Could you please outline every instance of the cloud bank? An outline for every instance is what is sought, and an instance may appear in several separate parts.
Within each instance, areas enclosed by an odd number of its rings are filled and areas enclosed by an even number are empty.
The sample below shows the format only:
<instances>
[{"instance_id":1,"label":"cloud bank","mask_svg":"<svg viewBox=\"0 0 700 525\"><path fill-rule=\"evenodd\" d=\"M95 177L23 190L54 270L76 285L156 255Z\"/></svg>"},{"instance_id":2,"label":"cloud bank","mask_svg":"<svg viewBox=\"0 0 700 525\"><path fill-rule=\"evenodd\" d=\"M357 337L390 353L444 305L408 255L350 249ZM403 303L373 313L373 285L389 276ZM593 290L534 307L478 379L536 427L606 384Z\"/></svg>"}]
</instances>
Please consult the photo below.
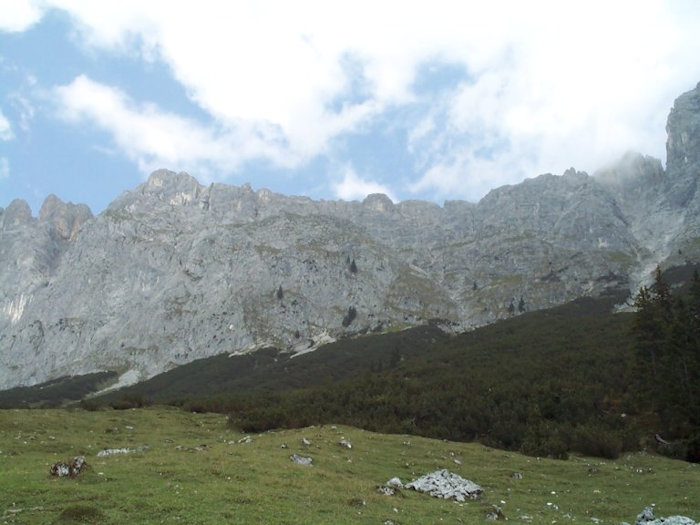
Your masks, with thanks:
<instances>
[{"instance_id":1,"label":"cloud bank","mask_svg":"<svg viewBox=\"0 0 700 525\"><path fill-rule=\"evenodd\" d=\"M160 108L155 101L137 100L122 88L80 75L53 90L58 114L71 123L89 122L111 135L117 147L143 170L164 166L190 170L203 178L231 177L255 159L288 169L302 169L313 159L322 156L345 168L340 175L328 174L325 184L339 198L359 198L363 192L381 191L402 197L478 199L491 188L545 172L560 173L570 166L592 171L631 149L664 158L664 122L673 97L694 86L700 76L700 66L695 55L700 45L700 10L694 2L633 1L564 3L552 1L479 3L446 1L420 2L182 2L126 0L108 3L73 0L50 0L43 2L13 2L0 27L7 31L26 31L50 8L70 15L79 45L88 53L128 56L145 64L163 62L209 120L195 120ZM390 173L375 182L356 172L353 159L342 157L338 145L346 136L374 133L397 133L403 138L403 152L414 169L397 182Z\"/></svg>"}]
</instances>

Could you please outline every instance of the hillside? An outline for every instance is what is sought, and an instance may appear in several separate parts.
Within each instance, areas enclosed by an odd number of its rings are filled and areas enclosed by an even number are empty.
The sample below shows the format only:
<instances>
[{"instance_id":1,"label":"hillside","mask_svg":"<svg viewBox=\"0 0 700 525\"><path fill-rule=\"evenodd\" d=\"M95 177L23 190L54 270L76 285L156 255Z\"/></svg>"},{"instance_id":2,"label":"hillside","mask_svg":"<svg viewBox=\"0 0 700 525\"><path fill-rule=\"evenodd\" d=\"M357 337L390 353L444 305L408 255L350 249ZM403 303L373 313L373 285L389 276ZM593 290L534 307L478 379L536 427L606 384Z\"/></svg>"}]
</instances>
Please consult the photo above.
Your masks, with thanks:
<instances>
[{"instance_id":1,"label":"hillside","mask_svg":"<svg viewBox=\"0 0 700 525\"><path fill-rule=\"evenodd\" d=\"M0 459L4 468L0 480L0 519L8 524L73 523L119 524L124 523L320 523L479 523L495 512L515 523L543 523L560 522L613 524L632 523L643 508L653 504L657 517L681 514L698 519L700 507L694 495L700 491L700 470L693 465L644 454L630 454L613 462L579 456L565 462L499 451L477 444L467 444L409 436L372 433L337 424L249 435L230 429L223 415L188 413L174 409L153 408L128 411L85 412L80 410L0 411ZM405 489L395 496L382 495L376 490L394 476L404 483L443 467L482 486L484 493L479 499L458 503ZM75 477L57 479L48 474L52 464L83 454L89 467ZM139 452L98 456L104 449L141 448ZM312 458L314 466L297 465L289 459L294 454ZM351 450L338 444L342 438L351 443Z\"/></svg>"},{"instance_id":2,"label":"hillside","mask_svg":"<svg viewBox=\"0 0 700 525\"><path fill-rule=\"evenodd\" d=\"M110 384L104 375L79 376L32 387L22 387L0 392L0 407L55 406L83 399L82 406L92 409L103 407L130 408L165 402L191 411L228 413L232 424L248 432L338 422L376 431L409 434L463 441L478 441L493 446L532 454L566 458L572 450L605 458L645 448L676 457L698 462L697 434L687 412L693 397L675 389L659 376L649 390L648 362L640 352L634 330L640 316L632 313L611 313L624 295L610 295L597 298L583 298L562 306L516 316L464 334L448 336L435 325L341 340L304 354L288 354L272 348L245 355L224 355L198 360L135 385L93 396L89 394ZM697 265L669 270L662 277L686 302ZM697 364L686 362L685 374L698 374ZM653 437L660 434L671 440L667 445ZM698 343L688 343L689 357ZM697 309L697 298L688 304ZM661 411L662 391L666 407Z\"/></svg>"},{"instance_id":3,"label":"hillside","mask_svg":"<svg viewBox=\"0 0 700 525\"><path fill-rule=\"evenodd\" d=\"M160 403L181 403L208 396L289 390L314 387L328 387L368 374L389 374L398 369L424 370L424 376L441 378L433 363L455 359L457 374L471 373L482 377L488 372L489 358L506 363L499 373L506 380L510 370L522 371L520 360L526 361L536 368L553 365L547 350L563 359L579 355L594 354L601 348L616 349L605 354L614 360L629 349L629 314L612 315L612 306L625 298L620 294L594 299L582 299L556 308L523 314L461 335L448 335L435 324L411 328L396 332L348 338L326 344L314 351L298 355L271 348L243 355L227 354L201 359L156 376L146 381L102 395L97 400L103 404L127 397ZM109 384L110 375L68 377L32 387L20 387L0 392L0 406L56 405L64 401L79 400Z\"/></svg>"}]
</instances>

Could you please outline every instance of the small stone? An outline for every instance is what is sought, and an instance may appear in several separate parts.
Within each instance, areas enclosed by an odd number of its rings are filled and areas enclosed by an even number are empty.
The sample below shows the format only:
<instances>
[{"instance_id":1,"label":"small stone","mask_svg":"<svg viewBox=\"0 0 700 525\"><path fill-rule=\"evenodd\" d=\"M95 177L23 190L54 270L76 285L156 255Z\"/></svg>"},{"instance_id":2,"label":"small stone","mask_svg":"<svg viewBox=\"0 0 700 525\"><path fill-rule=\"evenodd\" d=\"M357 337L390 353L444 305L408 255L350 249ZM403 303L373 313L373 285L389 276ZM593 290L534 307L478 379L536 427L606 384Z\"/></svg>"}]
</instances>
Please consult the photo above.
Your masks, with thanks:
<instances>
[{"instance_id":1,"label":"small stone","mask_svg":"<svg viewBox=\"0 0 700 525\"><path fill-rule=\"evenodd\" d=\"M393 477L387 481L385 485L390 487L399 488L403 488L403 484L400 479L401 478L395 477Z\"/></svg>"},{"instance_id":2,"label":"small stone","mask_svg":"<svg viewBox=\"0 0 700 525\"><path fill-rule=\"evenodd\" d=\"M506 518L503 512L502 508L496 505L492 505L491 510L487 513L486 518L488 520L505 520Z\"/></svg>"},{"instance_id":3,"label":"small stone","mask_svg":"<svg viewBox=\"0 0 700 525\"><path fill-rule=\"evenodd\" d=\"M646 507L636 516L636 525L637 525L655 520L654 512L652 507Z\"/></svg>"},{"instance_id":4,"label":"small stone","mask_svg":"<svg viewBox=\"0 0 700 525\"><path fill-rule=\"evenodd\" d=\"M301 440L302 444L306 446L308 446L312 444L311 440L310 440L305 437L304 436Z\"/></svg>"},{"instance_id":5,"label":"small stone","mask_svg":"<svg viewBox=\"0 0 700 525\"><path fill-rule=\"evenodd\" d=\"M345 438L341 438L340 443L339 441L340 446L350 449L352 448L352 444L347 440Z\"/></svg>"},{"instance_id":6,"label":"small stone","mask_svg":"<svg viewBox=\"0 0 700 525\"><path fill-rule=\"evenodd\" d=\"M306 466L312 466L312 461L313 461L311 457L306 457L300 456L296 454L290 455L290 459L295 463Z\"/></svg>"},{"instance_id":7,"label":"small stone","mask_svg":"<svg viewBox=\"0 0 700 525\"><path fill-rule=\"evenodd\" d=\"M110 449L105 449L97 453L97 457L102 457L119 454L125 454L142 452L148 449L148 446L144 445L133 449L128 448Z\"/></svg>"},{"instance_id":8,"label":"small stone","mask_svg":"<svg viewBox=\"0 0 700 525\"><path fill-rule=\"evenodd\" d=\"M515 471L517 472L513 472L512 477L514 479L521 479L523 478L523 474L521 472Z\"/></svg>"}]
</instances>

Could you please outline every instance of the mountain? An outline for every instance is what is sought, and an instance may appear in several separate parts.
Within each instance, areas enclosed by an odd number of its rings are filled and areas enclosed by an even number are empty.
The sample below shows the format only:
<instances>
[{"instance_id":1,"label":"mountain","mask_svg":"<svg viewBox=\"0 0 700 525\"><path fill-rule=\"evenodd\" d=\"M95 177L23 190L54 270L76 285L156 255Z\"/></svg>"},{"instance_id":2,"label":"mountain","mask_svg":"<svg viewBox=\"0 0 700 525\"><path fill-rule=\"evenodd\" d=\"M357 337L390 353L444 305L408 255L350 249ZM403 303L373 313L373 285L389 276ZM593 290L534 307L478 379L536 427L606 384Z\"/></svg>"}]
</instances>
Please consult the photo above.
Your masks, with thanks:
<instances>
[{"instance_id":1,"label":"mountain","mask_svg":"<svg viewBox=\"0 0 700 525\"><path fill-rule=\"evenodd\" d=\"M461 331L513 315L619 289L635 290L657 264L669 266L697 260L700 250L698 175L700 171L700 86L678 98L668 118L667 170L658 160L632 153L592 176L572 168L560 176L548 174L493 190L477 204L451 201L442 206L413 200L395 204L384 195L371 195L361 202L319 201L222 184L202 185L188 174L156 170L145 183L123 194L95 217L86 206L66 203L49 196L35 219L25 201L14 201L0 213L0 388L35 384L65 376L114 370L123 384L143 380L198 358L227 353L243 353L270 346L299 354L335 339L372 331L393 331L437 320L445 330Z\"/></svg>"}]
</instances>

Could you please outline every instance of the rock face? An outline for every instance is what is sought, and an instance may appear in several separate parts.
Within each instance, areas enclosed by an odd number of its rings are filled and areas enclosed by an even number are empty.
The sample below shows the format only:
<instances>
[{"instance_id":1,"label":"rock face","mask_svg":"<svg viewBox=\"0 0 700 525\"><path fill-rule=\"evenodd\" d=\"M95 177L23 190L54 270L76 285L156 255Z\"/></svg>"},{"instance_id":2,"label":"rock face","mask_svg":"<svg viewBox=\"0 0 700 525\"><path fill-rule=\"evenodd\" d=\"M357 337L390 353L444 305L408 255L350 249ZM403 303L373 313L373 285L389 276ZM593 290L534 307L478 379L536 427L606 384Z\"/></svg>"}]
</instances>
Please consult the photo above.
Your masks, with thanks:
<instances>
[{"instance_id":1,"label":"rock face","mask_svg":"<svg viewBox=\"0 0 700 525\"><path fill-rule=\"evenodd\" d=\"M62 376L109 370L120 372L123 382L135 382L197 358L218 354L248 352L269 345L299 353L336 338L371 331L398 329L440 318L442 325L460 331L526 311L556 305L584 295L597 295L613 289L635 290L657 265L697 261L700 249L698 178L700 171L700 87L679 97L668 119L668 168L664 170L660 161L632 153L593 176L571 169L560 176L548 174L494 190L478 203L448 202L443 206L411 200L395 204L384 195L371 195L362 202L320 201L221 184L204 186L188 174L156 170L147 182L119 196L106 210L94 218L85 205L67 204L50 195L35 219L24 201L14 201L0 213L0 388L35 384Z\"/></svg>"}]
</instances>

